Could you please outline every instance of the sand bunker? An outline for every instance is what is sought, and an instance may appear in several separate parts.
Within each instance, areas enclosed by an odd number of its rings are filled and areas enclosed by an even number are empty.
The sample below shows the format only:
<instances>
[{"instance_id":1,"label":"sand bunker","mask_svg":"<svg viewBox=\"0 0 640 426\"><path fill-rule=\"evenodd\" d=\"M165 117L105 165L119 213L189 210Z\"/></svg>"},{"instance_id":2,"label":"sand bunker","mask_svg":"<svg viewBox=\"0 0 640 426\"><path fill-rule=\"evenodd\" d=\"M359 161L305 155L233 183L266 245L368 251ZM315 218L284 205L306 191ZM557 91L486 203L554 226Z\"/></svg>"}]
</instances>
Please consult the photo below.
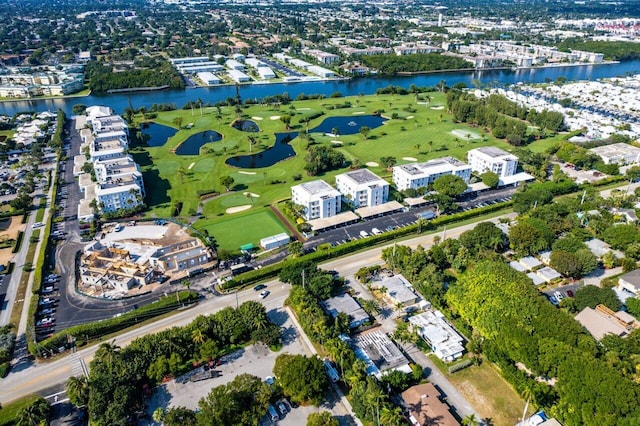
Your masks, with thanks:
<instances>
[{"instance_id":1,"label":"sand bunker","mask_svg":"<svg viewBox=\"0 0 640 426\"><path fill-rule=\"evenodd\" d=\"M270 116L270 120L278 120L282 117L281 116L275 115L274 116Z\"/></svg>"},{"instance_id":2,"label":"sand bunker","mask_svg":"<svg viewBox=\"0 0 640 426\"><path fill-rule=\"evenodd\" d=\"M336 141L331 141L333 144L338 145L343 145L343 142L342 141L334 140Z\"/></svg>"},{"instance_id":3,"label":"sand bunker","mask_svg":"<svg viewBox=\"0 0 640 426\"><path fill-rule=\"evenodd\" d=\"M298 108L297 111L307 111L311 110L311 108Z\"/></svg>"},{"instance_id":4,"label":"sand bunker","mask_svg":"<svg viewBox=\"0 0 640 426\"><path fill-rule=\"evenodd\" d=\"M263 119L263 117L253 116L252 119L258 121L264 120Z\"/></svg>"},{"instance_id":5,"label":"sand bunker","mask_svg":"<svg viewBox=\"0 0 640 426\"><path fill-rule=\"evenodd\" d=\"M242 171L238 171L239 174L251 175L255 175L256 173L257 172Z\"/></svg>"},{"instance_id":6,"label":"sand bunker","mask_svg":"<svg viewBox=\"0 0 640 426\"><path fill-rule=\"evenodd\" d=\"M366 166L371 167L377 167L380 165L376 162L365 162Z\"/></svg>"},{"instance_id":7,"label":"sand bunker","mask_svg":"<svg viewBox=\"0 0 640 426\"><path fill-rule=\"evenodd\" d=\"M188 168L188 170L192 169L192 168L195 164L195 162L194 162L190 164Z\"/></svg>"},{"instance_id":8,"label":"sand bunker","mask_svg":"<svg viewBox=\"0 0 640 426\"><path fill-rule=\"evenodd\" d=\"M432 106L431 109L436 110L443 110L444 108L444 106Z\"/></svg>"},{"instance_id":9,"label":"sand bunker","mask_svg":"<svg viewBox=\"0 0 640 426\"><path fill-rule=\"evenodd\" d=\"M229 214L231 214L247 210L251 208L253 206L249 205L244 205L240 206L232 207L226 209L226 213Z\"/></svg>"},{"instance_id":10,"label":"sand bunker","mask_svg":"<svg viewBox=\"0 0 640 426\"><path fill-rule=\"evenodd\" d=\"M468 139L480 139L480 136L474 132L460 129L456 129L450 132L452 134L458 137Z\"/></svg>"},{"instance_id":11,"label":"sand bunker","mask_svg":"<svg viewBox=\"0 0 640 426\"><path fill-rule=\"evenodd\" d=\"M422 105L427 105L430 103L427 101L418 101L417 104Z\"/></svg>"},{"instance_id":12,"label":"sand bunker","mask_svg":"<svg viewBox=\"0 0 640 426\"><path fill-rule=\"evenodd\" d=\"M259 198L260 196L261 195L249 192L243 192L243 195L246 196L250 196L254 198Z\"/></svg>"},{"instance_id":13,"label":"sand bunker","mask_svg":"<svg viewBox=\"0 0 640 426\"><path fill-rule=\"evenodd\" d=\"M417 159L413 157L403 157L402 159L406 161L417 161Z\"/></svg>"},{"instance_id":14,"label":"sand bunker","mask_svg":"<svg viewBox=\"0 0 640 426\"><path fill-rule=\"evenodd\" d=\"M405 118L407 119L412 119L415 117L412 115L407 117Z\"/></svg>"},{"instance_id":15,"label":"sand bunker","mask_svg":"<svg viewBox=\"0 0 640 426\"><path fill-rule=\"evenodd\" d=\"M353 112L352 115L362 115L366 113L364 111L360 111L358 112Z\"/></svg>"}]
</instances>

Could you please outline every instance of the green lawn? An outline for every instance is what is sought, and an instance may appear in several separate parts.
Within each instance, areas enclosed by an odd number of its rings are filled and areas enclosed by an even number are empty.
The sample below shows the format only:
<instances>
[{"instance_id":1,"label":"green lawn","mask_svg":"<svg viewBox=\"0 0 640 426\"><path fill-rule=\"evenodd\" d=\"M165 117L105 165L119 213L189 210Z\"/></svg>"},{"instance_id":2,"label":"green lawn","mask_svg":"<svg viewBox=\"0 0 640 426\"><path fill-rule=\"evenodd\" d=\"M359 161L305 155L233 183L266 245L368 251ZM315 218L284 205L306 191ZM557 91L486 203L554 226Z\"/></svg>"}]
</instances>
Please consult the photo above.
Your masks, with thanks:
<instances>
[{"instance_id":1,"label":"green lawn","mask_svg":"<svg viewBox=\"0 0 640 426\"><path fill-rule=\"evenodd\" d=\"M480 415L482 419L491 419L491 424L497 426L511 426L518 422L522 416L525 402L517 393L487 361L478 366L472 366L452 374L448 373L447 368L442 362L431 355L432 360L471 405ZM534 414L533 407L529 406L529 415Z\"/></svg>"},{"instance_id":2,"label":"green lawn","mask_svg":"<svg viewBox=\"0 0 640 426\"><path fill-rule=\"evenodd\" d=\"M366 140L362 134L342 135L337 138L343 145L334 147L353 162L362 166L369 162L373 172L390 181L392 175L380 165L380 157L394 156L399 164L447 156L466 160L466 151L482 146L496 146L510 150L509 145L478 128L452 122L451 117L443 108L446 95L432 92L429 105L417 104L414 95L380 95L300 101L294 101L287 105L254 105L243 109L242 119L253 119L261 129L259 133L252 134L239 131L230 125L236 117L233 107L222 107L219 115L216 107L159 112L155 122L176 128L179 119L183 127L164 146L133 148L132 154L143 170L147 192L148 215L154 217L167 217L171 215L173 205L182 201L183 207L180 216L186 219L200 209L204 215L193 224L197 228L215 228L213 233L221 247L235 247L242 238L235 238L229 221L247 213L226 214L226 208L254 203L250 212L268 211L269 204L290 197L290 186L321 177L332 185L336 174L343 173L348 169L336 170L321 176L307 176L304 170L305 141L298 137L290 143L297 155L268 168L240 170L227 165L224 160L232 156L249 154L249 136L253 135L258 139L251 152L258 153L274 144L274 133L286 131L284 123L275 117L291 115L291 131L300 131L306 128L312 129L331 116L348 117L382 111L384 117L397 117L386 121L384 125L370 131ZM203 145L198 156L178 156L173 152L187 137L206 130L215 130L223 135L222 140ZM224 195L201 203L198 191L218 191ZM312 137L317 143L333 146L333 137L313 132ZM220 183L220 178L227 175L235 179L229 195ZM300 120L320 112L324 114L305 125ZM351 101L352 108L331 108ZM259 198L247 199L245 192L257 194ZM302 175L302 181L293 180L294 175Z\"/></svg>"},{"instance_id":3,"label":"green lawn","mask_svg":"<svg viewBox=\"0 0 640 426\"><path fill-rule=\"evenodd\" d=\"M225 220L211 223L202 227L215 237L221 248L228 249L236 249L245 244L252 243L258 247L260 239L283 232L290 233L280 221L276 217L273 213L262 208L257 211L253 208L245 212L230 214L225 214ZM246 199L243 204L247 204Z\"/></svg>"}]
</instances>

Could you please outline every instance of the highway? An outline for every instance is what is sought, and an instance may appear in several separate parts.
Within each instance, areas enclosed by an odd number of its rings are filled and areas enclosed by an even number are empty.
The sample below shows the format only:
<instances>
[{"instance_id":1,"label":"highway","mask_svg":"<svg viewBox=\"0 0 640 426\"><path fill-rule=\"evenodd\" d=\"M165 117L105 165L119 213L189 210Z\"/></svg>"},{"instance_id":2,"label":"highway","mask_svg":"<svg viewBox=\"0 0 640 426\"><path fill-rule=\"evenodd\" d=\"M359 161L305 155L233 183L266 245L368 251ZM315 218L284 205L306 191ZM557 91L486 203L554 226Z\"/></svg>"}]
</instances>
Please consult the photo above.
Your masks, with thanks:
<instances>
[{"instance_id":1,"label":"highway","mask_svg":"<svg viewBox=\"0 0 640 426\"><path fill-rule=\"evenodd\" d=\"M2 380L3 385L0 389L0 403L5 404L26 395L38 392L64 382L73 375L77 374L82 369L77 365L82 359L88 366L99 345L94 345L80 350L71 357L65 356L51 361L35 362L23 359L18 361L14 369ZM268 310L281 306L288 294L289 286L281 284L277 279L266 282L271 293L264 301L251 289L236 293L213 297L181 312L126 332L113 339L114 343L122 348L139 337L175 326L183 326L191 322L196 316L210 314L228 306L233 306L249 300L258 300L263 302ZM389 244L327 262L321 265L325 269L338 271L343 277L351 277L360 267L383 263L380 256L383 249L393 245ZM401 244L412 247L432 245L434 236L442 237L442 233L421 236L411 239L402 241ZM446 237L456 238L463 232L473 228L477 223L473 223L446 230ZM501 218L515 218L515 212L490 219L495 223Z\"/></svg>"}]
</instances>

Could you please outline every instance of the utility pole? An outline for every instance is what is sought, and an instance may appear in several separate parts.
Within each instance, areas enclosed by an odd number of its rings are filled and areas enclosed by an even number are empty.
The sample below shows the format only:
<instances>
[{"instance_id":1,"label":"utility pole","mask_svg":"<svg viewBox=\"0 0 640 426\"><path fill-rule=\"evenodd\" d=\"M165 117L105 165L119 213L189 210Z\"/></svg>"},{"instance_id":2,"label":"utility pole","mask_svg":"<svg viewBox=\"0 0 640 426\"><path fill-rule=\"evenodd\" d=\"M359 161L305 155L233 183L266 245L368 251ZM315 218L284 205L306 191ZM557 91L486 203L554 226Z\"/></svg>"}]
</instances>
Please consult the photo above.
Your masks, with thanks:
<instances>
[{"instance_id":1,"label":"utility pole","mask_svg":"<svg viewBox=\"0 0 640 426\"><path fill-rule=\"evenodd\" d=\"M302 273L302 284L304 289L306 289L305 280L305 271L303 268Z\"/></svg>"}]
</instances>

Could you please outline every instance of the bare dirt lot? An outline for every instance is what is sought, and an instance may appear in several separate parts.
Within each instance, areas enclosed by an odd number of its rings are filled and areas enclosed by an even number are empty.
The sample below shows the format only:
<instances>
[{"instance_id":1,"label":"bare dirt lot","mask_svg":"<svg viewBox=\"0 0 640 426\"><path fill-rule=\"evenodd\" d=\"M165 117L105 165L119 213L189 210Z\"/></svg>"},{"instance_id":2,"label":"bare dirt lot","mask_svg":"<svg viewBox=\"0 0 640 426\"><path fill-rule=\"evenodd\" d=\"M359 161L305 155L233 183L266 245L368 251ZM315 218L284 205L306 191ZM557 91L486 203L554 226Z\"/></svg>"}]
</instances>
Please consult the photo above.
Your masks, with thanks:
<instances>
[{"instance_id":1,"label":"bare dirt lot","mask_svg":"<svg viewBox=\"0 0 640 426\"><path fill-rule=\"evenodd\" d=\"M17 238L19 231L24 231L26 225L22 223L22 216L14 216L0 221L0 241L8 240ZM5 265L14 257L13 247L8 248L0 249L0 264Z\"/></svg>"}]
</instances>

